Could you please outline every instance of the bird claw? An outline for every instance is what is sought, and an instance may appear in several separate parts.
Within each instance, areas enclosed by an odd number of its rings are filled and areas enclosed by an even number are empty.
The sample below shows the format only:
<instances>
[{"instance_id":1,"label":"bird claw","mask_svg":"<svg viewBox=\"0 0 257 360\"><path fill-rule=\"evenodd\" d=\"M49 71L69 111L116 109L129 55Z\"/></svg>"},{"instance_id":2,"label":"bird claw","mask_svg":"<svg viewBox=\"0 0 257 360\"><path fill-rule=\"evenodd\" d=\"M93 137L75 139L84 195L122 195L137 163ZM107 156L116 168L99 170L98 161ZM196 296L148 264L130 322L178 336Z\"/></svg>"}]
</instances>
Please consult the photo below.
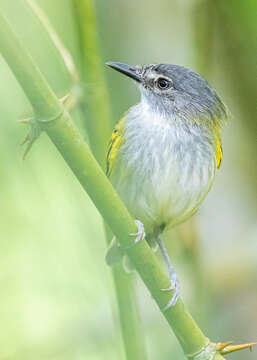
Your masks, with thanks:
<instances>
[{"instance_id":1,"label":"bird claw","mask_svg":"<svg viewBox=\"0 0 257 360\"><path fill-rule=\"evenodd\" d=\"M142 240L144 240L146 235L144 227L144 225L141 221L136 219L135 222L137 226L138 230L139 231L135 233L131 233L130 236L136 236L135 240L134 241L135 244Z\"/></svg>"},{"instance_id":2,"label":"bird claw","mask_svg":"<svg viewBox=\"0 0 257 360\"><path fill-rule=\"evenodd\" d=\"M175 306L178 300L181 296L180 291L180 284L178 278L176 274L172 274L170 278L171 282L170 286L167 288L161 289L161 291L173 291L172 298L164 308L163 311L165 311L171 307Z\"/></svg>"}]
</instances>

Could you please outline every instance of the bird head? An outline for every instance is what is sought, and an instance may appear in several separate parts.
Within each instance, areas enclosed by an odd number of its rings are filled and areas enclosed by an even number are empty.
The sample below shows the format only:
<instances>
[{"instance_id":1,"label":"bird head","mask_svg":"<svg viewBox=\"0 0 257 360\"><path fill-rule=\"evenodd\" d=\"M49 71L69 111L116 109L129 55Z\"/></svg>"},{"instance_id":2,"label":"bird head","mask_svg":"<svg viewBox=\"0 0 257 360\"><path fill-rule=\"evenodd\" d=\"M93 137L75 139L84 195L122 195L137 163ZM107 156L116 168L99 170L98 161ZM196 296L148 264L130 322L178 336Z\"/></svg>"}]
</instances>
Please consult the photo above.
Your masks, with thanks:
<instances>
[{"instance_id":1,"label":"bird head","mask_svg":"<svg viewBox=\"0 0 257 360\"><path fill-rule=\"evenodd\" d=\"M209 128L217 131L223 124L227 117L227 111L225 106L216 92L200 75L182 66L169 64L151 64L140 66L133 66L118 62L108 62L107 65L136 81L139 87L141 93L142 99L152 111L168 118L176 118L189 123L208 126Z\"/></svg>"}]
</instances>

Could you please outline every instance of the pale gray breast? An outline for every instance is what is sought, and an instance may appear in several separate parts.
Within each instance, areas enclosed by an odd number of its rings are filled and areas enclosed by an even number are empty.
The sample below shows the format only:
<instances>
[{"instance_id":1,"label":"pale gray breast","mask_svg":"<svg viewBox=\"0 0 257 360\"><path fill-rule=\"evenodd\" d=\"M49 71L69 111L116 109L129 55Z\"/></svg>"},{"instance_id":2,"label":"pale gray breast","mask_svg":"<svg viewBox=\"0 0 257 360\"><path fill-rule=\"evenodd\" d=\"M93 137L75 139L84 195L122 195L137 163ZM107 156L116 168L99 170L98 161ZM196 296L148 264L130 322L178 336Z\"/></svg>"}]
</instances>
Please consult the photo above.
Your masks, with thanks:
<instances>
[{"instance_id":1,"label":"pale gray breast","mask_svg":"<svg viewBox=\"0 0 257 360\"><path fill-rule=\"evenodd\" d=\"M148 112L137 104L127 115L124 143L120 150L117 166L114 170L113 182L130 211L137 217L150 225L159 225L163 223L175 224L182 221L196 209L208 192L215 174L215 155L213 147L207 136L198 128L190 128L173 119L166 119Z\"/></svg>"}]
</instances>

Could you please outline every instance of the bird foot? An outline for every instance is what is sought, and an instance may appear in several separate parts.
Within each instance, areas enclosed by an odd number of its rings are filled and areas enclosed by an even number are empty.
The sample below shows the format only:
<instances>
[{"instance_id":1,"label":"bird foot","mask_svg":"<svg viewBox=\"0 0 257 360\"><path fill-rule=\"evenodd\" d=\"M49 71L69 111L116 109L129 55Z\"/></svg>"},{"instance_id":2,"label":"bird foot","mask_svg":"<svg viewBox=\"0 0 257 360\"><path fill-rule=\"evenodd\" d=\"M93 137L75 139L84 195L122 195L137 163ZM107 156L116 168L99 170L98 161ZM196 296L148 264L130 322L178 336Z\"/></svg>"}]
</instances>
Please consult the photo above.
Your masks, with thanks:
<instances>
[{"instance_id":1,"label":"bird foot","mask_svg":"<svg viewBox=\"0 0 257 360\"><path fill-rule=\"evenodd\" d=\"M134 236L136 237L134 241L135 244L142 240L144 240L146 235L144 227L144 225L141 221L136 219L135 222L137 226L138 230L136 233L131 233L130 236Z\"/></svg>"},{"instance_id":2,"label":"bird foot","mask_svg":"<svg viewBox=\"0 0 257 360\"><path fill-rule=\"evenodd\" d=\"M162 289L160 290L165 291L173 291L172 298L164 308L163 311L165 311L171 307L175 306L178 300L181 296L180 289L180 285L179 280L176 274L177 273L172 273L170 277L171 284L168 288Z\"/></svg>"}]
</instances>

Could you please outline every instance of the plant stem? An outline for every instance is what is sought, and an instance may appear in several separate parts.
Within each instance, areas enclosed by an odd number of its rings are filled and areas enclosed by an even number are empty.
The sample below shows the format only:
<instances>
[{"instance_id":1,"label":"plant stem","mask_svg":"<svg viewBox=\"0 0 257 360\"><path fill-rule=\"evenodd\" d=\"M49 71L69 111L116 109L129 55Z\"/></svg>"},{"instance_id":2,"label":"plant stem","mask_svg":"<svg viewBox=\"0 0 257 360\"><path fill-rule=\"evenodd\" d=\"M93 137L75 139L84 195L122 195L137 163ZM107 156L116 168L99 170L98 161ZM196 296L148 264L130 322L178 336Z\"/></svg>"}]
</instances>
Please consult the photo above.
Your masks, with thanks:
<instances>
[{"instance_id":1,"label":"plant stem","mask_svg":"<svg viewBox=\"0 0 257 360\"><path fill-rule=\"evenodd\" d=\"M216 353L213 360L224 360L224 358L220 353Z\"/></svg>"},{"instance_id":2,"label":"plant stem","mask_svg":"<svg viewBox=\"0 0 257 360\"><path fill-rule=\"evenodd\" d=\"M83 96L82 101L80 102L83 114L87 120L84 120L87 130L92 151L100 165L105 169L107 145L111 134L111 112L109 99L103 72L95 14L94 4L92 0L73 0L74 13L78 30L81 66L81 72ZM143 331L139 318L137 302L134 294L133 277L125 274L123 269L119 266L112 269L113 279L117 301L120 326L127 360L139 359L144 360L147 358L144 342ZM105 225L105 237L108 246L113 236L107 225ZM86 84L93 89L93 93L87 105Z\"/></svg>"},{"instance_id":3,"label":"plant stem","mask_svg":"<svg viewBox=\"0 0 257 360\"><path fill-rule=\"evenodd\" d=\"M130 234L137 231L135 223L90 151L70 116L64 109L29 55L4 17L0 14L0 51L16 77L34 108L35 114L39 116L38 121L42 129L44 129L63 157L104 218L114 234L119 238L121 246L126 252L157 304L179 341L185 354L196 354L206 347L208 341L189 313L180 298L175 306L163 312L164 308L172 296L172 292L161 291L170 285L170 281L160 266L154 254L145 241L141 241L135 245ZM211 356L208 360L212 360Z\"/></svg>"},{"instance_id":4,"label":"plant stem","mask_svg":"<svg viewBox=\"0 0 257 360\"><path fill-rule=\"evenodd\" d=\"M40 24L45 30L53 44L56 48L60 56L60 60L62 60L64 66L69 73L73 82L73 85L77 84L79 80L77 70L74 63L72 56L62 42L48 18L43 11L39 6L34 0L28 0L24 2L23 6L30 7L36 16Z\"/></svg>"},{"instance_id":5,"label":"plant stem","mask_svg":"<svg viewBox=\"0 0 257 360\"><path fill-rule=\"evenodd\" d=\"M82 104L83 114L87 113L91 116L86 116L85 123L90 141L92 151L103 169L106 165L106 152L108 144L110 140L111 132L111 111L108 93L104 79L104 75L103 70L99 47L99 42L96 23L94 5L92 0L73 0L74 13L76 17L76 23L78 28L79 46L80 50L82 87L84 94Z\"/></svg>"},{"instance_id":6,"label":"plant stem","mask_svg":"<svg viewBox=\"0 0 257 360\"><path fill-rule=\"evenodd\" d=\"M144 341L143 336L143 332L142 327L140 321L140 315L138 309L138 305L135 297L134 284L134 280L132 274L129 275L125 273L121 265L112 268L114 282L118 305L119 315L119 319L122 336L126 357L128 359L139 360L143 360L147 359ZM106 225L107 233L107 238L113 233L109 230Z\"/></svg>"},{"instance_id":7,"label":"plant stem","mask_svg":"<svg viewBox=\"0 0 257 360\"><path fill-rule=\"evenodd\" d=\"M195 52L194 51L195 59L195 65L200 74L205 77L210 77L212 68L212 64L214 47L214 38L215 32L213 8L213 0L205 0L202 4L196 3L192 10L192 18L193 22L192 26L193 28Z\"/></svg>"},{"instance_id":8,"label":"plant stem","mask_svg":"<svg viewBox=\"0 0 257 360\"><path fill-rule=\"evenodd\" d=\"M119 306L119 315L121 330L123 335L123 339L126 356L127 359L136 359L140 360L147 359L143 335L144 335L140 321L140 313L139 315L137 300L135 296L134 283L134 279L132 274L129 275L124 272L122 265L118 265L113 271L113 275L116 286L115 288Z\"/></svg>"}]
</instances>

